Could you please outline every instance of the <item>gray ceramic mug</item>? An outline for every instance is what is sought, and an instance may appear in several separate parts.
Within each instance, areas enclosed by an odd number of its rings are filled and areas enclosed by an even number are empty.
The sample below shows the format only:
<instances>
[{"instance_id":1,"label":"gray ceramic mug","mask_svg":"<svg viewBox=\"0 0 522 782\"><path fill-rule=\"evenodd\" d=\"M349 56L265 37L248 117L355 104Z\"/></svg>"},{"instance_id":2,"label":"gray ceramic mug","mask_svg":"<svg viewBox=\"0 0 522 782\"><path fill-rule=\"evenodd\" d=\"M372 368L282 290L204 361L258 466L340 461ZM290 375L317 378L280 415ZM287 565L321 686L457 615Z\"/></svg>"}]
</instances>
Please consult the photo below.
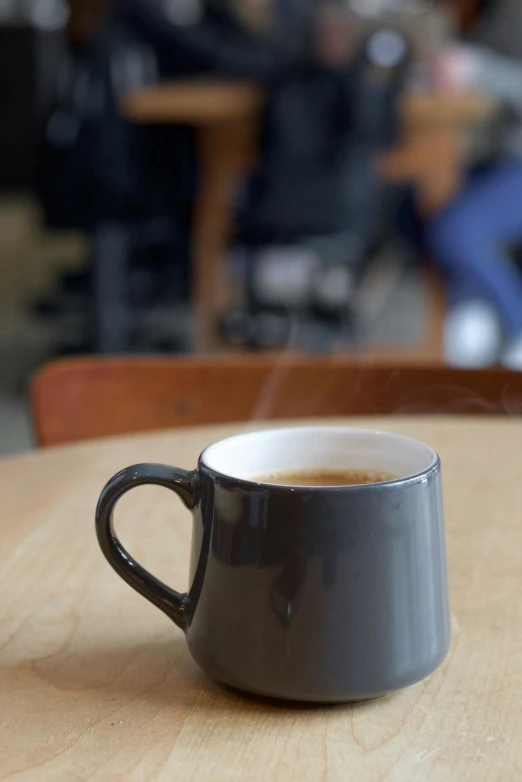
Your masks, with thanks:
<instances>
[{"instance_id":1,"label":"gray ceramic mug","mask_svg":"<svg viewBox=\"0 0 522 782\"><path fill-rule=\"evenodd\" d=\"M106 558L122 578L163 611L186 633L190 651L201 668L220 682L254 693L288 699L321 702L343 702L374 698L419 681L434 671L448 654L450 628L440 464L437 454L425 445L397 435L338 427L316 427L274 430L236 436L206 448L194 473L161 465L138 465L122 471L109 482L99 500L96 520L98 539ZM155 579L126 553L113 530L112 515L118 499L130 489L143 484L163 485L177 493L192 512L194 525L189 593L181 595ZM399 476L396 480L370 485L330 487L284 486L257 482L254 477L271 471L313 468L377 469Z\"/></svg>"}]
</instances>

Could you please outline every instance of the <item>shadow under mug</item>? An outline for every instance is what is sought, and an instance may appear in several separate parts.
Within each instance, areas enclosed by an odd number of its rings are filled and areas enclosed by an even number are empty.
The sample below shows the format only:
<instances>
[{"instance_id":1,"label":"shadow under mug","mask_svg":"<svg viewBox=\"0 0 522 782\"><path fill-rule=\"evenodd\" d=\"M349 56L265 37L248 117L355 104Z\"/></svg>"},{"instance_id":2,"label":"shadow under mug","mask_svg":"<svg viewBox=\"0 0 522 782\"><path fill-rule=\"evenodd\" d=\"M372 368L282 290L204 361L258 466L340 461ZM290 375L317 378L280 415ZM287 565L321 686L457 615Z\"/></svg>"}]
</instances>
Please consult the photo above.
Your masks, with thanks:
<instances>
[{"instance_id":1,"label":"shadow under mug","mask_svg":"<svg viewBox=\"0 0 522 782\"><path fill-rule=\"evenodd\" d=\"M235 436L208 447L200 457L198 469L192 472L173 467L150 464L133 466L117 474L102 491L96 514L97 539L109 563L126 582L169 616L185 632L192 656L208 675L231 686L262 695L303 701L342 702L370 699L417 682L435 670L448 653L450 630L440 459L434 451L419 442L392 434L339 427L309 427L272 430ZM144 483L170 487L193 513L193 535L189 593L180 594L154 578L125 551L115 534L112 517L116 502L129 490ZM315 469L376 469L396 475L397 479L376 484L333 487L284 486L255 481L255 476L279 470Z\"/></svg>"}]
</instances>

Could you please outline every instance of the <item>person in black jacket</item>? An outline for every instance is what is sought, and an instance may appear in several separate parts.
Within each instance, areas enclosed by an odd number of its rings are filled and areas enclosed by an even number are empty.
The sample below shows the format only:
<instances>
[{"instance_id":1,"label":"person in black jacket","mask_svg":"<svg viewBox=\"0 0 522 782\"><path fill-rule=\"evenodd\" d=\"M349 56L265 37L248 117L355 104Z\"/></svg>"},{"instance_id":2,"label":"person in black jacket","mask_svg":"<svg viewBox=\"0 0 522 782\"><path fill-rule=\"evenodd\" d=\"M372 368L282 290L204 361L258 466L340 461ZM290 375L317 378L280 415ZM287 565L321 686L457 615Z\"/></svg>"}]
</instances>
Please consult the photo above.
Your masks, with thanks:
<instances>
[{"instance_id":1,"label":"person in black jacket","mask_svg":"<svg viewBox=\"0 0 522 782\"><path fill-rule=\"evenodd\" d=\"M240 22L241 20L223 0L182 0L147 0L118 0L115 13L127 24L140 32L146 42L154 47L161 63L162 73L166 76L179 72L181 67L185 73L205 73L264 81L272 76L284 64L285 56L270 39L261 37Z\"/></svg>"}]
</instances>

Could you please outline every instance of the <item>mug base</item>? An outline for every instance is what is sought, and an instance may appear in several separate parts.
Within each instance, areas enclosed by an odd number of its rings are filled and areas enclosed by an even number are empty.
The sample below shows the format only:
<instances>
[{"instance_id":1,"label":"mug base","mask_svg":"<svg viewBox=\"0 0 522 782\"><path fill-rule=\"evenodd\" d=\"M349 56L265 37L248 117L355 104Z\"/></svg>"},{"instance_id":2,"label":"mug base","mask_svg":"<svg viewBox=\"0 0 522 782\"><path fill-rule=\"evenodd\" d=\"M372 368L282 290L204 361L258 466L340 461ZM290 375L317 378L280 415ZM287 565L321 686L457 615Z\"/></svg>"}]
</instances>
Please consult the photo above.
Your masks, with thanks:
<instances>
[{"instance_id":1,"label":"mug base","mask_svg":"<svg viewBox=\"0 0 522 782\"><path fill-rule=\"evenodd\" d=\"M291 676L290 672L282 673L273 677L263 676L260 670L258 677L249 665L249 681L233 672L216 665L215 659L211 661L206 656L202 659L195 648L189 643L189 649L194 661L210 679L239 693L272 700L305 704L328 705L352 704L377 700L408 688L425 680L435 673L445 660L449 650L449 641L450 637L448 632L448 639L429 657L397 675L367 677L366 686L357 686L361 682L349 681L334 683L330 677L321 677L320 672L315 680L306 681L304 677ZM376 688L371 690L374 683Z\"/></svg>"},{"instance_id":2,"label":"mug base","mask_svg":"<svg viewBox=\"0 0 522 782\"><path fill-rule=\"evenodd\" d=\"M398 690L385 691L379 694L357 695L339 694L322 696L318 694L309 695L305 694L276 693L271 691L267 691L253 687L247 687L214 677L210 677L215 684L239 697L250 699L269 701L289 706L293 704L297 706L315 705L320 706L335 706L362 703L378 700L387 696Z\"/></svg>"}]
</instances>

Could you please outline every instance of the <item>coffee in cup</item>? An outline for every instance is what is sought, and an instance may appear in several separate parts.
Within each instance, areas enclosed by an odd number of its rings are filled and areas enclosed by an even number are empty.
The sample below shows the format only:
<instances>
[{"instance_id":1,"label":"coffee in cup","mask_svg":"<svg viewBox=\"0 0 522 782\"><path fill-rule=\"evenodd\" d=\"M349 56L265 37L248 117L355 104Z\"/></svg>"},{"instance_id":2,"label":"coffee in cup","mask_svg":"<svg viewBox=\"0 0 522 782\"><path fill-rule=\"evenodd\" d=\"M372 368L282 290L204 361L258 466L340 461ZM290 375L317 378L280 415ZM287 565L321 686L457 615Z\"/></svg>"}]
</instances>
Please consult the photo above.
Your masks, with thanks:
<instances>
[{"instance_id":1,"label":"coffee in cup","mask_svg":"<svg viewBox=\"0 0 522 782\"><path fill-rule=\"evenodd\" d=\"M323 469L314 468L310 469L294 470L266 473L252 478L261 483L291 486L309 486L324 487L364 485L385 482L395 480L397 476L387 472L376 469L360 469L354 468L347 470Z\"/></svg>"}]
</instances>

